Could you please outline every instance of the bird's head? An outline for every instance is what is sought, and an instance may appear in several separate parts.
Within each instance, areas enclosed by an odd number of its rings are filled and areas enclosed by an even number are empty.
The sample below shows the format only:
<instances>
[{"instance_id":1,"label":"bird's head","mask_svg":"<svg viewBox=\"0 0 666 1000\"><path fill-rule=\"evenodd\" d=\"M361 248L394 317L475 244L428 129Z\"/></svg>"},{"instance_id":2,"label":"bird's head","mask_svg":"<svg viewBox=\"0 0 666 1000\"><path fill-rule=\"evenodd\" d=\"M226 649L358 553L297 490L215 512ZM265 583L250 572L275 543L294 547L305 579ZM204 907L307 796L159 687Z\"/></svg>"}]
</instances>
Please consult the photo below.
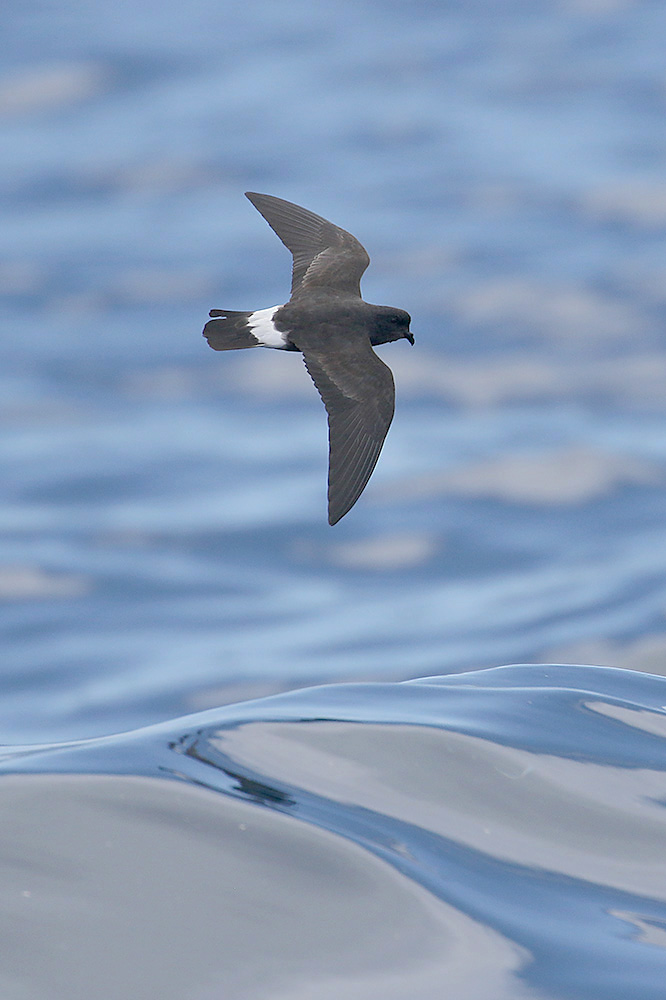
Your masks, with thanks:
<instances>
[{"instance_id":1,"label":"bird's head","mask_svg":"<svg viewBox=\"0 0 666 1000\"><path fill-rule=\"evenodd\" d=\"M406 311L391 307L382 307L380 316L377 324L379 336L376 342L381 343L392 342L403 338L408 340L413 346L414 338L410 330L411 317Z\"/></svg>"}]
</instances>

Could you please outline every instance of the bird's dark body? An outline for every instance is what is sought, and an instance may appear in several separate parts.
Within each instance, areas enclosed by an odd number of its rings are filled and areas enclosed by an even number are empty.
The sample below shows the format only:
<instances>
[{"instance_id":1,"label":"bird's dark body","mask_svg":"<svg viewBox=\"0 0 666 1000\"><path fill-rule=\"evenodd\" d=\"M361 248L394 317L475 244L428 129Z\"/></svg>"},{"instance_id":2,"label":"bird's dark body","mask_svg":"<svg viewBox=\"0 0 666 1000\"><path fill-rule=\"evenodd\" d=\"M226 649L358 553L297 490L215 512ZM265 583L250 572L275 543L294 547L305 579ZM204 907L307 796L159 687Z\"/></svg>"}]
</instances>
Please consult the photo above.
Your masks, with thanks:
<instances>
[{"instance_id":1,"label":"bird's dark body","mask_svg":"<svg viewBox=\"0 0 666 1000\"><path fill-rule=\"evenodd\" d=\"M312 341L312 334L316 343L325 336L328 344L338 333L345 339L368 338L373 346L379 345L400 339L405 335L392 320L397 312L389 307L374 306L361 300L339 295L328 295L324 293L305 301L288 302L275 313L273 321L277 329L285 333L293 349L302 350L301 345Z\"/></svg>"},{"instance_id":2,"label":"bird's dark body","mask_svg":"<svg viewBox=\"0 0 666 1000\"><path fill-rule=\"evenodd\" d=\"M404 338L404 332L394 319L397 310L386 307L372 305L361 300L350 300L347 296L329 295L322 293L312 302L286 303L273 314L273 323L276 329L285 334L288 341L282 350L301 351L300 343L306 341L309 333L314 331L316 335L332 336L331 331L342 328L348 337L354 336L354 330L361 336L367 336L374 347ZM225 317L228 321L223 327L218 323L210 322L206 324L205 335L215 350L228 350L262 346L251 333L248 319L254 314L250 311L234 311L214 309L209 315L215 318Z\"/></svg>"},{"instance_id":3,"label":"bird's dark body","mask_svg":"<svg viewBox=\"0 0 666 1000\"><path fill-rule=\"evenodd\" d=\"M329 414L329 523L334 524L356 503L374 468L393 416L395 392L392 374L371 347L404 338L413 343L409 315L403 310L366 303L360 298L360 278L370 259L355 237L312 212L272 196L248 193L248 197L293 254L292 294L288 303L266 310L243 312L215 309L203 332L209 343L217 351L263 346L303 353L306 366L317 388Z\"/></svg>"}]
</instances>

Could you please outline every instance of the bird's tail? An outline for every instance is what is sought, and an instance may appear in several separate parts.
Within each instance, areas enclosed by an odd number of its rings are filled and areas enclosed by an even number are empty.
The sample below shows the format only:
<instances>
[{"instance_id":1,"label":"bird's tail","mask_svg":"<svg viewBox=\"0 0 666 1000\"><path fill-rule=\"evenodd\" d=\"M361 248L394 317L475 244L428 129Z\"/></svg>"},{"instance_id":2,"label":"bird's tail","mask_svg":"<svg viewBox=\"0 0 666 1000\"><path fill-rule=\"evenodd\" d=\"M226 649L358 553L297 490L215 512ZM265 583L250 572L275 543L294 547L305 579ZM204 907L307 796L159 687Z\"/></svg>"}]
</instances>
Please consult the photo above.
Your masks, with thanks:
<instances>
[{"instance_id":1,"label":"bird's tail","mask_svg":"<svg viewBox=\"0 0 666 1000\"><path fill-rule=\"evenodd\" d=\"M222 351L254 347L258 346L259 341L252 333L246 319L253 313L216 309L212 309L209 314L213 318L204 326L203 335L207 340L211 348Z\"/></svg>"}]
</instances>

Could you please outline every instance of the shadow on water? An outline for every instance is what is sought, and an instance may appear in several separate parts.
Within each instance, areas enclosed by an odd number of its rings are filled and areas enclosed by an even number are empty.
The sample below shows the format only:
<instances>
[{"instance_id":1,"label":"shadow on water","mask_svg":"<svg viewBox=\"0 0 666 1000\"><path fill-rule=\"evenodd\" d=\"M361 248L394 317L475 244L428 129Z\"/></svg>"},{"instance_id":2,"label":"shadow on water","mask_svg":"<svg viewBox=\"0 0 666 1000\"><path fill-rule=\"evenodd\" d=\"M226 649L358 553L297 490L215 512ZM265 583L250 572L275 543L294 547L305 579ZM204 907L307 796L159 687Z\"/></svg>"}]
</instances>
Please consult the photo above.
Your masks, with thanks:
<instances>
[{"instance_id":1,"label":"shadow on water","mask_svg":"<svg viewBox=\"0 0 666 1000\"><path fill-rule=\"evenodd\" d=\"M666 678L602 667L529 665L504 667L397 684L348 684L307 689L214 710L123 735L67 745L7 748L2 762L5 827L0 861L5 935L0 975L4 998L87 998L93 981L99 997L336 997L575 998L662 998L666 960Z\"/></svg>"}]
</instances>

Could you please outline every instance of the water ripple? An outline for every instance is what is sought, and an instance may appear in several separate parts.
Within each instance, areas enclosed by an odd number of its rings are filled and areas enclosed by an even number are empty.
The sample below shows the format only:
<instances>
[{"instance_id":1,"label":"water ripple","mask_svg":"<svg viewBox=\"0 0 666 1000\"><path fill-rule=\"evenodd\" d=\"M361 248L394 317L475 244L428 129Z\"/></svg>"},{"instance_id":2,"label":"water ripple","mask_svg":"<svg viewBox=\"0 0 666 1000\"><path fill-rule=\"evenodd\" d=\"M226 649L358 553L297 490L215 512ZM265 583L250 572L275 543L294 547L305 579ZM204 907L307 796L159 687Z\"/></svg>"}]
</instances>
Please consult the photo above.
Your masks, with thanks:
<instances>
[{"instance_id":1,"label":"water ripple","mask_svg":"<svg viewBox=\"0 0 666 1000\"><path fill-rule=\"evenodd\" d=\"M9 966L3 959L3 997L42 997L43 975L60 984L50 997L84 998L76 981L94 976L102 962L113 977L111 987L100 980L99 997L139 996L144 977L160 997L355 997L546 998L662 998L666 960L666 679L602 667L518 665L395 684L344 684L307 689L218 709L120 736L63 745L7 749L2 765L7 827L0 863L6 917L14 920ZM20 956L45 954L41 967L16 971ZM83 944L64 956L57 946L65 926L68 940Z\"/></svg>"}]
</instances>

